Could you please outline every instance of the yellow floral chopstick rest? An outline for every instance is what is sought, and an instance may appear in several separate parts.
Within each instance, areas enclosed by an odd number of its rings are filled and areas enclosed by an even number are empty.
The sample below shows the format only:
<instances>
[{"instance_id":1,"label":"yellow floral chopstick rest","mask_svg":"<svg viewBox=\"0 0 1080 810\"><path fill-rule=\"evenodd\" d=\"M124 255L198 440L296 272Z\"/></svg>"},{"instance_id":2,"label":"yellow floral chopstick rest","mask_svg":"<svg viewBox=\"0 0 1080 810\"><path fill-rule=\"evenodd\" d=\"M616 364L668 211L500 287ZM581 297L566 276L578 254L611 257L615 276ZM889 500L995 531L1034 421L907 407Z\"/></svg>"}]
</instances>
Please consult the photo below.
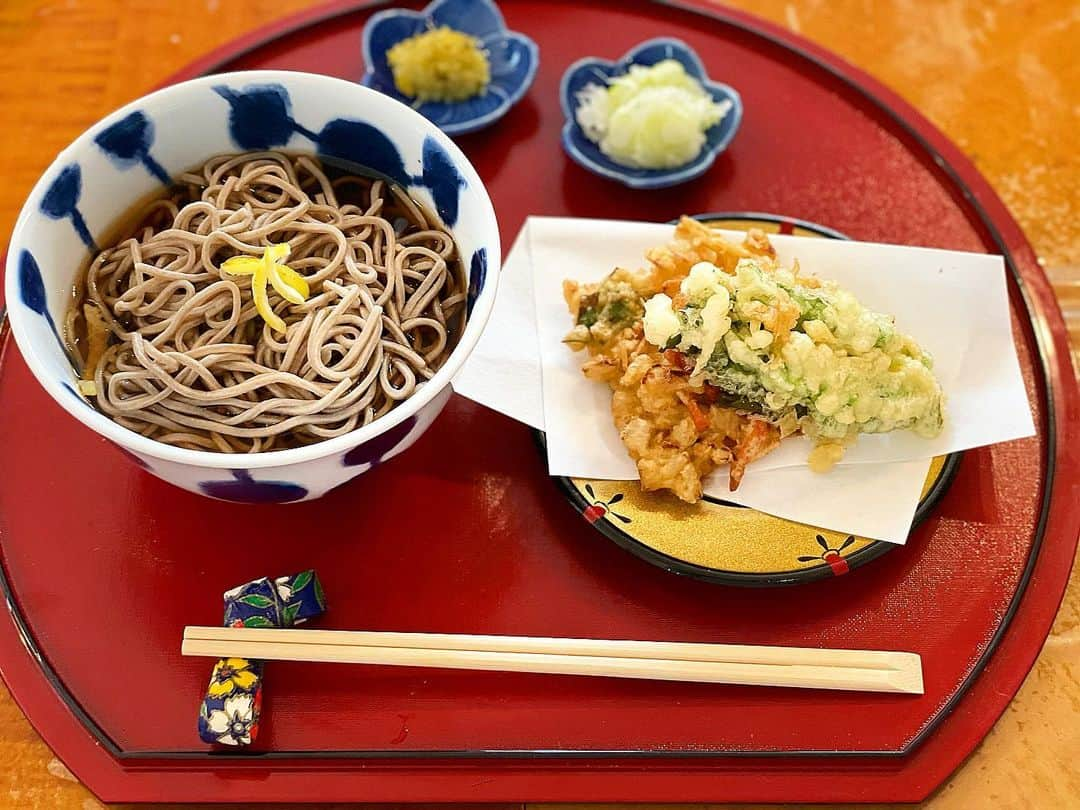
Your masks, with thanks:
<instances>
[{"instance_id":1,"label":"yellow floral chopstick rest","mask_svg":"<svg viewBox=\"0 0 1080 810\"><path fill-rule=\"evenodd\" d=\"M287 328L284 320L276 314L270 304L267 287L268 282L283 299L293 304L303 304L310 294L310 288L303 276L284 264L292 251L288 243L267 245L261 257L243 255L230 258L221 265L222 272L232 276L252 276L251 285L254 303L259 314L271 328L284 334Z\"/></svg>"},{"instance_id":2,"label":"yellow floral chopstick rest","mask_svg":"<svg viewBox=\"0 0 1080 810\"><path fill-rule=\"evenodd\" d=\"M198 726L200 739L206 743L240 747L251 744L257 736L261 711L264 663L241 658L224 658L216 663L200 708ZM322 614L325 610L325 599L321 585L313 569L290 576L283 576L272 581L264 577L225 592L224 626L229 627L292 627Z\"/></svg>"}]
</instances>

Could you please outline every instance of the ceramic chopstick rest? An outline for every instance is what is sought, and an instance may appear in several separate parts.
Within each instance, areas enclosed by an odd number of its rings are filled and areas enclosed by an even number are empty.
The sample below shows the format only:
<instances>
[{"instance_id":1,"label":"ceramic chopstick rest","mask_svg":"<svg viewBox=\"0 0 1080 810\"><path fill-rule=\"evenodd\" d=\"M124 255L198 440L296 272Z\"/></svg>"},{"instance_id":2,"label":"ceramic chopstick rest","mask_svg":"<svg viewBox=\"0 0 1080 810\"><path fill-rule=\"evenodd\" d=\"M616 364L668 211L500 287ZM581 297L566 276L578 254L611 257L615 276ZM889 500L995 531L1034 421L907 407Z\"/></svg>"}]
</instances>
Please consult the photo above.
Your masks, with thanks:
<instances>
[{"instance_id":1,"label":"ceramic chopstick rest","mask_svg":"<svg viewBox=\"0 0 1080 810\"><path fill-rule=\"evenodd\" d=\"M200 739L205 743L244 747L254 741L258 732L263 686L263 662L239 658L224 658L216 663L200 708L198 726ZM289 628L316 617L325 611L325 598L315 570L307 570L291 576L279 577L272 581L265 577L250 582L224 593L224 627Z\"/></svg>"},{"instance_id":2,"label":"ceramic chopstick rest","mask_svg":"<svg viewBox=\"0 0 1080 810\"><path fill-rule=\"evenodd\" d=\"M201 704L198 723L199 735L203 742L234 746L248 745L256 738L261 710L263 663L242 658L222 658L215 664L206 692ZM228 627L281 627L282 607L277 590L269 579L263 577L225 592L223 624Z\"/></svg>"},{"instance_id":3,"label":"ceramic chopstick rest","mask_svg":"<svg viewBox=\"0 0 1080 810\"><path fill-rule=\"evenodd\" d=\"M324 592L314 570L307 570L295 575L279 577L274 581L277 594L283 605L282 626L294 626L321 615L326 609Z\"/></svg>"}]
</instances>

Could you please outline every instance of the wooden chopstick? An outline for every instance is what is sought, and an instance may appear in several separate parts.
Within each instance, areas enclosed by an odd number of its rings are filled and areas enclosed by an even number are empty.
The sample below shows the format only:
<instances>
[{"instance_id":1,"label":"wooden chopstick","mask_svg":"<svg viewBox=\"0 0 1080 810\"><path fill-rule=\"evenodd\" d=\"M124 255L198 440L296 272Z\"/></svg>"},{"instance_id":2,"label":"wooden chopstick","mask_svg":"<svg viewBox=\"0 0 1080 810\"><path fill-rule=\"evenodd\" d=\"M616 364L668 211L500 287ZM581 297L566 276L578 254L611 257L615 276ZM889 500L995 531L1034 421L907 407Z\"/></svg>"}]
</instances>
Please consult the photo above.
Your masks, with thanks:
<instances>
[{"instance_id":1,"label":"wooden chopstick","mask_svg":"<svg viewBox=\"0 0 1080 810\"><path fill-rule=\"evenodd\" d=\"M221 657L509 671L753 685L763 685L922 694L921 658L914 653L691 643L457 635L287 629L189 627L184 630L182 654Z\"/></svg>"},{"instance_id":2,"label":"wooden chopstick","mask_svg":"<svg viewBox=\"0 0 1080 810\"><path fill-rule=\"evenodd\" d=\"M892 651L829 649L704 643L479 635L302 629L233 628L189 626L184 629L184 640L212 640L279 641L294 644L309 644L437 649L639 658L771 664L791 664L793 655L798 655L800 663L824 666L843 666L871 669L897 669L920 660L918 654Z\"/></svg>"}]
</instances>

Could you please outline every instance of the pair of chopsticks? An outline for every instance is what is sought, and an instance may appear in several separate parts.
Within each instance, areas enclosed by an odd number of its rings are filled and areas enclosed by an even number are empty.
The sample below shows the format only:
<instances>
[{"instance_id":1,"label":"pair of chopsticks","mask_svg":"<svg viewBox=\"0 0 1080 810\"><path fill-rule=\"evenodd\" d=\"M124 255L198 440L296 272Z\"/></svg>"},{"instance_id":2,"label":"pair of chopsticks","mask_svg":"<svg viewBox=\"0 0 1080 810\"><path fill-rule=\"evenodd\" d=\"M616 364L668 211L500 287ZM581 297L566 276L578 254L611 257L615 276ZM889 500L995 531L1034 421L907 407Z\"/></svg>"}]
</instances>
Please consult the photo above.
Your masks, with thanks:
<instances>
[{"instance_id":1,"label":"pair of chopsticks","mask_svg":"<svg viewBox=\"0 0 1080 810\"><path fill-rule=\"evenodd\" d=\"M191 626L184 628L182 654L196 656L484 670L734 684L923 694L921 658L915 653L694 643L384 632L287 629L229 628Z\"/></svg>"}]
</instances>

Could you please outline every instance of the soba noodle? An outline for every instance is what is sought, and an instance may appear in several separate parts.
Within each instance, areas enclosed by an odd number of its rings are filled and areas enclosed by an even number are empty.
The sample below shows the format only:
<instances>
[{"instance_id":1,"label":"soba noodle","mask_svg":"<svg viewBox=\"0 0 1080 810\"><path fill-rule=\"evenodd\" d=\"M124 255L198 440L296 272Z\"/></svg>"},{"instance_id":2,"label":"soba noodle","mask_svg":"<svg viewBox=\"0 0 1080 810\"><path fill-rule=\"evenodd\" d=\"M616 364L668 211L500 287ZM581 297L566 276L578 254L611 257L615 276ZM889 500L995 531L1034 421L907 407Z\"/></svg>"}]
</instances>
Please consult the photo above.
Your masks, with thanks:
<instances>
[{"instance_id":1,"label":"soba noodle","mask_svg":"<svg viewBox=\"0 0 1080 810\"><path fill-rule=\"evenodd\" d=\"M227 452L259 452L307 444L342 435L385 414L430 379L451 352L465 315L466 281L453 238L439 222L392 183L335 171L311 157L266 152L221 156L184 175L167 196L148 203L138 213L130 235L93 257L68 318L67 332L95 385L97 407L117 422L152 439L181 447ZM311 293L303 303L291 303L270 289L269 305L288 327L285 334L274 331L257 311L250 278L225 274L220 265L237 254L261 257L266 246L286 243L291 247L287 265L306 279Z\"/></svg>"}]
</instances>

